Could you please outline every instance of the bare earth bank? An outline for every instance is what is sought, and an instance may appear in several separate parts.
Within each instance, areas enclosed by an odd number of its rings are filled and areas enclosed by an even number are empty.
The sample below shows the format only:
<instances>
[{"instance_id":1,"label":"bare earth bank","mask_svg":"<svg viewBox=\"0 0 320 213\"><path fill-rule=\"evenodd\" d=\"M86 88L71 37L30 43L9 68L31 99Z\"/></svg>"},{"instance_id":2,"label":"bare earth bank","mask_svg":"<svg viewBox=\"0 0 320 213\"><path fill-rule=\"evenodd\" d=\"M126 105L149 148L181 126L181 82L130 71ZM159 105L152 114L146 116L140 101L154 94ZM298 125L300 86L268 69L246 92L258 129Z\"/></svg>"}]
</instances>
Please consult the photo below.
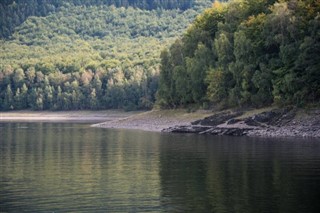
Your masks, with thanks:
<instances>
[{"instance_id":1,"label":"bare earth bank","mask_svg":"<svg viewBox=\"0 0 320 213\"><path fill-rule=\"evenodd\" d=\"M112 120L105 122L93 125L91 126L105 128L130 129L134 129L148 131L160 132L165 129L175 126L188 125L195 120L202 119L212 114L212 112L206 111L199 111L192 113L187 113L186 110L154 110L133 114L129 116L119 119Z\"/></svg>"},{"instance_id":2,"label":"bare earth bank","mask_svg":"<svg viewBox=\"0 0 320 213\"><path fill-rule=\"evenodd\" d=\"M0 112L0 121L11 122L43 122L86 122L95 123L91 127L126 129L135 129L139 130L160 132L164 129L174 126L191 124L190 123L195 120L202 119L212 114L212 112L206 111L200 111L193 113L187 113L186 110L163 110L141 111L127 112L120 110L106 110L102 111L20 111Z\"/></svg>"},{"instance_id":3,"label":"bare earth bank","mask_svg":"<svg viewBox=\"0 0 320 213\"><path fill-rule=\"evenodd\" d=\"M0 121L22 121L33 122L44 121L57 122L64 121L97 123L92 127L126 129L134 129L147 131L181 133L203 134L216 135L245 136L276 137L307 137L320 138L320 109L310 109L306 110L293 108L285 108L281 109L275 108L266 108L257 110L228 110L216 112L202 110L197 112L189 113L182 109L178 110L159 110L132 112L126 112L118 110L94 111L68 111L62 112L40 111L39 112L29 111L0 112Z\"/></svg>"}]
</instances>

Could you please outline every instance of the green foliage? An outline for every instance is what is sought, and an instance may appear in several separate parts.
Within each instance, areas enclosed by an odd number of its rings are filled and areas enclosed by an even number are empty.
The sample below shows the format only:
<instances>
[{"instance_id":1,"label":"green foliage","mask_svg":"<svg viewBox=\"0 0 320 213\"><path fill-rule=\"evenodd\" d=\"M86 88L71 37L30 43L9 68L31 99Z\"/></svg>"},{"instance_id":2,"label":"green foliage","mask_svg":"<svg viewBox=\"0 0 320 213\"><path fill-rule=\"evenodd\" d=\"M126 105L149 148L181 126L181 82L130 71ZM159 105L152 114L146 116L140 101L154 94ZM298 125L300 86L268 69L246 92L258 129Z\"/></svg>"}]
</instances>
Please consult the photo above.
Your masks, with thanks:
<instances>
[{"instance_id":1,"label":"green foliage","mask_svg":"<svg viewBox=\"0 0 320 213\"><path fill-rule=\"evenodd\" d=\"M0 0L0 38L7 38L11 36L15 30L15 28L24 22L29 16L42 17L46 16L49 14L57 12L73 6L90 7L102 7L106 6L127 7L139 8L145 10L151 10L164 9L168 10L175 9L186 10L192 8L192 7L203 6L204 1L198 0L154 0L150 1L142 0L40 0L28 0L28 3L24 0ZM67 28L62 28L64 32L70 33L74 33Z\"/></svg>"},{"instance_id":2,"label":"green foliage","mask_svg":"<svg viewBox=\"0 0 320 213\"><path fill-rule=\"evenodd\" d=\"M210 4L210 0L197 0L193 1L175 0L161 0L149 1L141 0L111 1L89 0L64 0L28 1L28 5L22 0L11 1L7 0L0 3L1 19L0 37L7 38L0 41L1 50L0 55L0 110L21 109L30 108L36 110L48 109L53 110L94 109L120 108L130 110L152 108L158 87L160 61L159 57L161 50L177 38L193 20L197 14Z\"/></svg>"},{"instance_id":3,"label":"green foliage","mask_svg":"<svg viewBox=\"0 0 320 213\"><path fill-rule=\"evenodd\" d=\"M306 103L318 103L320 96L320 60L319 17L320 5L319 1L283 0L279 1L271 0L236 0L226 4L216 2L213 6L198 17L183 37L170 48L168 53L169 59L162 62L162 67L166 67L165 63L176 60L172 48L179 41L183 57L178 60L184 62L177 65L171 63L171 68L165 72L173 74L166 79L175 79L173 88L179 88L179 90L190 91L186 94L173 90L166 92L171 93L171 97L178 97L182 100L188 99L190 92L192 95L192 100L188 103L202 105L209 99L212 103L225 103L229 106L265 106L273 103L282 104L295 104L300 106ZM158 93L158 99L170 106L170 100ZM164 85L160 81L160 90ZM163 74L163 69L161 69L160 78ZM189 75L189 81L184 77ZM183 88L181 82L186 82Z\"/></svg>"},{"instance_id":4,"label":"green foliage","mask_svg":"<svg viewBox=\"0 0 320 213\"><path fill-rule=\"evenodd\" d=\"M212 50L213 43L210 37L216 33L210 26L218 26L218 23L223 19L224 9L220 3L215 3L213 8L206 10L203 15L198 16L196 19L195 24L190 27L185 35L170 48L169 52L165 50L161 55L161 70L158 97L157 95L159 105L168 107L202 102L207 100L205 93L207 89L206 74L209 69L214 63L216 54ZM214 17L210 16L215 13ZM210 31L205 30L210 28Z\"/></svg>"}]
</instances>

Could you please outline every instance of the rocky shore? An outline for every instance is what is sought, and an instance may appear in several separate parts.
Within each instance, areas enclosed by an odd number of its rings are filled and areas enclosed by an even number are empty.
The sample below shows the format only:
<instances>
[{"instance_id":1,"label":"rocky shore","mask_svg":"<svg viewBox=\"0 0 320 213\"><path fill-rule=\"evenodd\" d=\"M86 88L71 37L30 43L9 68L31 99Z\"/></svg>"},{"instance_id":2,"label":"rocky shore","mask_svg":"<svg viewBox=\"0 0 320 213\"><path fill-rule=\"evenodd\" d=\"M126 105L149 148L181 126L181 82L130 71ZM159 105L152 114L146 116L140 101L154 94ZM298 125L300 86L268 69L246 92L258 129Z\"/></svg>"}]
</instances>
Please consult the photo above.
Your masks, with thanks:
<instances>
[{"instance_id":1,"label":"rocky shore","mask_svg":"<svg viewBox=\"0 0 320 213\"><path fill-rule=\"evenodd\" d=\"M199 120L195 121L188 125L174 126L163 130L163 132L182 133L204 134L213 135L245 136L276 137L320 137L320 110L316 109L312 110L299 110L295 108L284 108L282 109L271 109L257 113L250 113L243 111L223 111Z\"/></svg>"},{"instance_id":2,"label":"rocky shore","mask_svg":"<svg viewBox=\"0 0 320 213\"><path fill-rule=\"evenodd\" d=\"M95 127L123 129L132 129L159 132L182 133L217 135L240 136L277 137L305 137L320 138L320 109L310 109L306 110L294 108L267 108L256 110L227 110L218 112L206 111L198 111L190 113L183 109L175 110L158 110L134 112L126 112L113 110L101 111L85 111L51 112L42 111L38 112L28 111L0 112L0 122L40 122L44 121L53 122L83 122L98 123L91 126Z\"/></svg>"}]
</instances>

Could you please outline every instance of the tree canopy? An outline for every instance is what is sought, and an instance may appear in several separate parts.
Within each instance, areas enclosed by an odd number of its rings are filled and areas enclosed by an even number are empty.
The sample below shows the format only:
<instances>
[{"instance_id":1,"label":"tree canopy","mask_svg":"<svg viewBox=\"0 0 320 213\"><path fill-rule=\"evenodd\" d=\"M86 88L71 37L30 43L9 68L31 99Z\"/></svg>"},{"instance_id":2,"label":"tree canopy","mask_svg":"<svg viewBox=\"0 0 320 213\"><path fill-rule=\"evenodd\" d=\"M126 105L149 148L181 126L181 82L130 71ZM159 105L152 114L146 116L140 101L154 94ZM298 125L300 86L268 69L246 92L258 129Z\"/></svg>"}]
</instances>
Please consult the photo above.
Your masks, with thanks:
<instances>
[{"instance_id":1,"label":"tree canopy","mask_svg":"<svg viewBox=\"0 0 320 213\"><path fill-rule=\"evenodd\" d=\"M161 50L175 40L204 8L210 5L210 0L182 1L178 0L166 1L162 0L154 1L135 0L127 1L72 0L56 1L52 0L42 1L13 1L1 1L0 10L12 12L1 12L1 19L3 23L10 19L9 24L1 24L1 34L4 38L0 42L1 49L0 56L0 109L5 110L30 108L37 110L47 109L54 110L122 108L129 110L151 108L155 101L155 96L158 86L160 55ZM14 30L7 30L5 26L14 26Z\"/></svg>"},{"instance_id":2,"label":"tree canopy","mask_svg":"<svg viewBox=\"0 0 320 213\"><path fill-rule=\"evenodd\" d=\"M309 103L319 103L320 95L320 53L319 24L320 0L235 0L228 3L215 2L212 8L208 9L199 15L183 36L172 44L170 48L161 54L161 69L159 89L157 100L161 106L166 107L184 106L190 104L205 105L212 104L226 107L241 106L252 106L259 107L269 105L274 103L282 105L294 104L300 106Z\"/></svg>"},{"instance_id":3,"label":"tree canopy","mask_svg":"<svg viewBox=\"0 0 320 213\"><path fill-rule=\"evenodd\" d=\"M66 7L75 6L83 6L87 7L96 6L108 6L113 5L117 7L130 7L139 8L143 10L169 9L175 9L186 10L196 6L198 4L204 2L200 0L187 0L189 1L181 0L121 0L40 0L27 0L29 1L21 0L2 0L0 3L0 38L7 38L12 35L15 30L15 28L24 22L29 16L44 17L49 14L57 12Z\"/></svg>"}]
</instances>

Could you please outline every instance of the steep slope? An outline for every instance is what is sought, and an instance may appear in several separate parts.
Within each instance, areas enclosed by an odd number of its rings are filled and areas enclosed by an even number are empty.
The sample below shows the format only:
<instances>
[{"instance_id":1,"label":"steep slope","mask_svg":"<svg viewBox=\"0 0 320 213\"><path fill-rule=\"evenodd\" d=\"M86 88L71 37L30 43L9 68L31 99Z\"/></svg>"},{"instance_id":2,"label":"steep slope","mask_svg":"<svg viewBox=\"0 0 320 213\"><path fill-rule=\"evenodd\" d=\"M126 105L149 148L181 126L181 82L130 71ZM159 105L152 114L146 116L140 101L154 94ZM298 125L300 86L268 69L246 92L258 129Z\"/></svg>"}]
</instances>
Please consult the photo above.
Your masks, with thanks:
<instances>
[{"instance_id":1,"label":"steep slope","mask_svg":"<svg viewBox=\"0 0 320 213\"><path fill-rule=\"evenodd\" d=\"M144 10L132 7L118 7L101 4L96 5L80 4L64 4L56 10L43 17L30 17L16 28L10 39L0 40L2 50L0 54L0 109L5 110L30 108L39 110L46 109L56 110L67 109L95 109L118 108L133 109L150 108L154 104L158 81L160 51L180 36L198 13L211 3L207 0L197 0L190 9L163 9L159 6L157 10Z\"/></svg>"},{"instance_id":2,"label":"steep slope","mask_svg":"<svg viewBox=\"0 0 320 213\"><path fill-rule=\"evenodd\" d=\"M189 28L184 36L173 44L169 49L162 52L161 59L161 70L158 103L164 107L173 107L191 105L196 105L206 107L210 105L224 107L261 107L273 104L284 106L291 105L302 106L320 104L320 20L319 16L320 8L320 2L312 0L284 0L280 1L272 0L238 0L225 4L216 2L212 7L201 14Z\"/></svg>"}]
</instances>

